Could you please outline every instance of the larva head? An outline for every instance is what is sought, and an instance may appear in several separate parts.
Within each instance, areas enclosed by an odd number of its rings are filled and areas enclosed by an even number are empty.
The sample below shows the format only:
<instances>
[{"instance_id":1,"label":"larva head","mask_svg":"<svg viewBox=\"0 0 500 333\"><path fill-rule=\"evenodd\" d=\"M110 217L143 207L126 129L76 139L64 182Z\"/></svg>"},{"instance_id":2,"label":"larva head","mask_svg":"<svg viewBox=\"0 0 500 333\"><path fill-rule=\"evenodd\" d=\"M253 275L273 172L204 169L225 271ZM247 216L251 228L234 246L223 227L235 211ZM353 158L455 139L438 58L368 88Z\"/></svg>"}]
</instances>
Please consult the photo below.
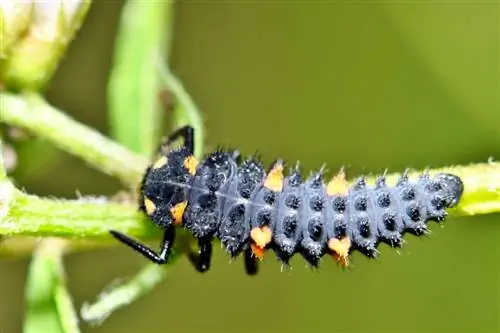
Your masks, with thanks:
<instances>
[{"instance_id":1,"label":"larva head","mask_svg":"<svg viewBox=\"0 0 500 333\"><path fill-rule=\"evenodd\" d=\"M452 174L444 173L440 173L435 176L434 181L440 185L439 191L443 194L446 207L450 208L456 206L461 198L464 190L464 185L461 179L457 176Z\"/></svg>"},{"instance_id":2,"label":"larva head","mask_svg":"<svg viewBox=\"0 0 500 333\"><path fill-rule=\"evenodd\" d=\"M140 189L141 192L139 205L142 211L146 212L153 222L164 227L173 223L178 224L182 224L182 217L187 204L184 189L189 183L196 171L197 163L196 159L192 156L186 148L180 148L162 155L148 168L144 176Z\"/></svg>"}]
</instances>

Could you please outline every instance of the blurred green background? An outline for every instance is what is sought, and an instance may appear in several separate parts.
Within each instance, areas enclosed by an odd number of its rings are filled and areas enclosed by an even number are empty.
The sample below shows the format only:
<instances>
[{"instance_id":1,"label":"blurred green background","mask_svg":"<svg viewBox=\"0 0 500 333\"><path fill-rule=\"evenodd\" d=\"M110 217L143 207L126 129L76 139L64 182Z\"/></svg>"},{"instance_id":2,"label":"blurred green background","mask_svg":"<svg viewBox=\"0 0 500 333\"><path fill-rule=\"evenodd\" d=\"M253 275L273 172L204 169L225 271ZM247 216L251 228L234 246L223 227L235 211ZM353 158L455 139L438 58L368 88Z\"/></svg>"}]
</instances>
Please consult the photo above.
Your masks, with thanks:
<instances>
[{"instance_id":1,"label":"blurred green background","mask_svg":"<svg viewBox=\"0 0 500 333\"><path fill-rule=\"evenodd\" d=\"M326 163L332 172L346 164L350 178L365 172L402 171L406 166L420 168L479 162L500 156L499 49L499 7L497 2L410 1L390 2L260 2L178 1L171 64L202 111L207 131L206 144L237 147L246 155L258 150L267 164L279 156L291 162L299 159L306 173ZM309 271L300 257L293 261L293 271L282 273L272 254L263 264L259 277L245 277L241 260L231 264L223 251L216 250L212 271L204 275L197 274L184 259L170 269L168 279L146 297L112 315L101 327L91 328L84 324L84 332L495 332L500 332L500 215L447 219L444 228L432 223L430 237L406 237L407 244L399 253L381 245L381 261L369 261L355 253L352 270L342 271L327 257L320 272ZM121 2L97 0L47 92L49 101L83 122L107 134L106 89ZM19 149L20 166L15 174L18 184L35 194L75 197L76 190L83 194L112 194L119 189L117 182L88 168L84 163L41 142L35 145L51 157L37 163L32 144ZM78 309L84 301L94 300L104 287L134 274L146 262L123 246L103 250L71 254L66 261L70 287ZM20 332L23 313L23 289L29 260L0 260L0 333Z\"/></svg>"}]
</instances>

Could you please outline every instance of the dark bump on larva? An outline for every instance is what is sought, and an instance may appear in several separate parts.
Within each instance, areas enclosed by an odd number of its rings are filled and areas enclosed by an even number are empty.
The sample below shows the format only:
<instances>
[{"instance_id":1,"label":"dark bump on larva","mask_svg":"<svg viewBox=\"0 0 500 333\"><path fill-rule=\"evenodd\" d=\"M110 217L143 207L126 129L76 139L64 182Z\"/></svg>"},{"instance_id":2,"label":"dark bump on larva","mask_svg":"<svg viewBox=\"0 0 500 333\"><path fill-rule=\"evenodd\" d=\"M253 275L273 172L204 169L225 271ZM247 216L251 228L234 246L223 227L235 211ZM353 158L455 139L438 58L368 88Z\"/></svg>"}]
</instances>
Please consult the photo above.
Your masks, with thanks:
<instances>
[{"instance_id":1,"label":"dark bump on larva","mask_svg":"<svg viewBox=\"0 0 500 333\"><path fill-rule=\"evenodd\" d=\"M408 216L413 222L417 222L420 221L421 217L421 216L419 208L419 204L415 202L413 202L409 204L406 209L406 212Z\"/></svg>"},{"instance_id":2,"label":"dark bump on larva","mask_svg":"<svg viewBox=\"0 0 500 333\"><path fill-rule=\"evenodd\" d=\"M391 211L385 211L382 216L382 220L386 229L389 231L395 231L396 229L396 216L395 212Z\"/></svg>"},{"instance_id":3,"label":"dark bump on larva","mask_svg":"<svg viewBox=\"0 0 500 333\"><path fill-rule=\"evenodd\" d=\"M298 223L298 219L297 215L293 215L285 216L284 219L283 223L284 227L284 233L287 238L293 238L295 235L297 229Z\"/></svg>"},{"instance_id":4,"label":"dark bump on larva","mask_svg":"<svg viewBox=\"0 0 500 333\"><path fill-rule=\"evenodd\" d=\"M290 174L288 178L288 185L291 187L297 187L301 185L303 181L303 179L300 167L298 160L295 166L295 167L290 169Z\"/></svg>"},{"instance_id":5,"label":"dark bump on larva","mask_svg":"<svg viewBox=\"0 0 500 333\"><path fill-rule=\"evenodd\" d=\"M391 204L391 197L390 193L386 192L382 192L377 195L377 205L382 208L386 208L390 206Z\"/></svg>"},{"instance_id":6,"label":"dark bump on larva","mask_svg":"<svg viewBox=\"0 0 500 333\"><path fill-rule=\"evenodd\" d=\"M401 199L404 201L410 201L415 199L415 189L412 187L407 187L406 189L405 187L401 193Z\"/></svg>"},{"instance_id":7,"label":"dark bump on larva","mask_svg":"<svg viewBox=\"0 0 500 333\"><path fill-rule=\"evenodd\" d=\"M323 171L319 171L319 172L314 173L311 178L310 187L313 189L317 189L323 186Z\"/></svg>"},{"instance_id":8,"label":"dark bump on larva","mask_svg":"<svg viewBox=\"0 0 500 333\"><path fill-rule=\"evenodd\" d=\"M309 202L310 206L311 209L316 212L320 212L323 210L325 202L323 197L322 197L318 195L313 195Z\"/></svg>"},{"instance_id":9,"label":"dark bump on larva","mask_svg":"<svg viewBox=\"0 0 500 333\"><path fill-rule=\"evenodd\" d=\"M270 191L266 191L264 194L263 199L265 203L269 205L273 205L276 199L276 196L274 192Z\"/></svg>"},{"instance_id":10,"label":"dark bump on larva","mask_svg":"<svg viewBox=\"0 0 500 333\"><path fill-rule=\"evenodd\" d=\"M360 234L363 238L367 238L370 237L371 233L368 216L364 215L362 215L357 218L358 229Z\"/></svg>"},{"instance_id":11,"label":"dark bump on larva","mask_svg":"<svg viewBox=\"0 0 500 333\"><path fill-rule=\"evenodd\" d=\"M357 179L353 187L354 190L360 190L365 188L366 186L366 180L364 176L362 176Z\"/></svg>"},{"instance_id":12,"label":"dark bump on larva","mask_svg":"<svg viewBox=\"0 0 500 333\"><path fill-rule=\"evenodd\" d=\"M439 210L437 211L444 209L446 204L446 202L444 198L438 195L436 195L431 199L431 203L434 209Z\"/></svg>"},{"instance_id":13,"label":"dark bump on larva","mask_svg":"<svg viewBox=\"0 0 500 333\"><path fill-rule=\"evenodd\" d=\"M366 211L367 209L367 202L368 198L364 195L361 195L355 199L354 206L357 211Z\"/></svg>"},{"instance_id":14,"label":"dark bump on larva","mask_svg":"<svg viewBox=\"0 0 500 333\"><path fill-rule=\"evenodd\" d=\"M346 204L347 198L341 197L335 197L332 202L333 209L336 213L340 213L341 214L345 212L346 208Z\"/></svg>"},{"instance_id":15,"label":"dark bump on larva","mask_svg":"<svg viewBox=\"0 0 500 333\"><path fill-rule=\"evenodd\" d=\"M312 217L309 221L308 226L308 230L311 238L315 241L321 240L320 239L322 234L323 228L322 224L320 219L316 217Z\"/></svg>"},{"instance_id":16,"label":"dark bump on larva","mask_svg":"<svg viewBox=\"0 0 500 333\"><path fill-rule=\"evenodd\" d=\"M378 176L376 182L375 189L379 189L387 187L386 181L386 177L384 176Z\"/></svg>"},{"instance_id":17,"label":"dark bump on larva","mask_svg":"<svg viewBox=\"0 0 500 333\"><path fill-rule=\"evenodd\" d=\"M296 195L292 193L290 194L288 194L285 198L285 205L289 208L296 210L300 207L301 199L301 198Z\"/></svg>"}]
</instances>

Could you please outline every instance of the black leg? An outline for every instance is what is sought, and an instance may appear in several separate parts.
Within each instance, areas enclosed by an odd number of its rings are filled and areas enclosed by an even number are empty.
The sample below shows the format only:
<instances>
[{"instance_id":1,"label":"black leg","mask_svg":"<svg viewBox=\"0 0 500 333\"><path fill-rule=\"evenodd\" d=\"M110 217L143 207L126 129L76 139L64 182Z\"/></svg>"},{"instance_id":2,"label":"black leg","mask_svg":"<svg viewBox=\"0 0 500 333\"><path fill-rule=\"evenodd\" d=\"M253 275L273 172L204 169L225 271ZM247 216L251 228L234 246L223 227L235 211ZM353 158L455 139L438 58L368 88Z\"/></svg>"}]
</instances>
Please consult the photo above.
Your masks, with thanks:
<instances>
[{"instance_id":1,"label":"black leg","mask_svg":"<svg viewBox=\"0 0 500 333\"><path fill-rule=\"evenodd\" d=\"M251 249L252 248L247 248L244 252L244 258L245 270L247 274L248 275L253 276L257 274L258 272L258 262Z\"/></svg>"},{"instance_id":2,"label":"black leg","mask_svg":"<svg viewBox=\"0 0 500 333\"><path fill-rule=\"evenodd\" d=\"M163 139L156 153L158 154L163 151L174 141L180 138L182 138L184 141L183 145L188 149L191 154L194 154L194 129L191 125L186 125L176 130L167 137Z\"/></svg>"},{"instance_id":3,"label":"black leg","mask_svg":"<svg viewBox=\"0 0 500 333\"><path fill-rule=\"evenodd\" d=\"M168 260L175 237L175 227L171 224L165 231L164 233L159 252L157 253L145 245L119 232L112 230L110 230L111 235L118 240L128 246L148 259L153 262L157 264L166 264Z\"/></svg>"},{"instance_id":4,"label":"black leg","mask_svg":"<svg viewBox=\"0 0 500 333\"><path fill-rule=\"evenodd\" d=\"M199 247L199 252L197 253L189 252L188 257L191 263L196 269L198 272L202 273L207 271L210 269L212 254L212 236L201 237L198 241Z\"/></svg>"}]
</instances>

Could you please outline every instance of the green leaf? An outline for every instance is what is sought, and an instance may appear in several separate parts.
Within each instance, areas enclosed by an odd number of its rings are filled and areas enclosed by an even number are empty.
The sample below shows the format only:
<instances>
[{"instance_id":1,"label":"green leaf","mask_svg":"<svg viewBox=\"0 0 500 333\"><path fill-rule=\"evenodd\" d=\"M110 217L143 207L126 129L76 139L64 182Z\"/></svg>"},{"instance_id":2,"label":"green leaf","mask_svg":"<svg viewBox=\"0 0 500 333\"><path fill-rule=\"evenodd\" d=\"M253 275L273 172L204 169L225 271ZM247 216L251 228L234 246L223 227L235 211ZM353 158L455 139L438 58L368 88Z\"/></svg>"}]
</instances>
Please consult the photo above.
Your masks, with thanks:
<instances>
[{"instance_id":1,"label":"green leaf","mask_svg":"<svg viewBox=\"0 0 500 333\"><path fill-rule=\"evenodd\" d=\"M154 65L154 60L157 54L166 51L166 47L169 43L173 6L173 1L127 1L123 8L116 40L114 59L108 89L108 96L110 129L112 137L134 151L148 156L152 154L159 140L162 121L162 107L159 96L159 81L158 72Z\"/></svg>"},{"instance_id":2,"label":"green leaf","mask_svg":"<svg viewBox=\"0 0 500 333\"><path fill-rule=\"evenodd\" d=\"M56 333L60 332L65 333L75 333L79 332L77 316L74 311L71 298L66 290L63 265L61 256L64 244L64 240L45 239L39 246L33 257L29 270L26 293L27 308L25 318L23 332L26 333L47 332Z\"/></svg>"}]
</instances>

